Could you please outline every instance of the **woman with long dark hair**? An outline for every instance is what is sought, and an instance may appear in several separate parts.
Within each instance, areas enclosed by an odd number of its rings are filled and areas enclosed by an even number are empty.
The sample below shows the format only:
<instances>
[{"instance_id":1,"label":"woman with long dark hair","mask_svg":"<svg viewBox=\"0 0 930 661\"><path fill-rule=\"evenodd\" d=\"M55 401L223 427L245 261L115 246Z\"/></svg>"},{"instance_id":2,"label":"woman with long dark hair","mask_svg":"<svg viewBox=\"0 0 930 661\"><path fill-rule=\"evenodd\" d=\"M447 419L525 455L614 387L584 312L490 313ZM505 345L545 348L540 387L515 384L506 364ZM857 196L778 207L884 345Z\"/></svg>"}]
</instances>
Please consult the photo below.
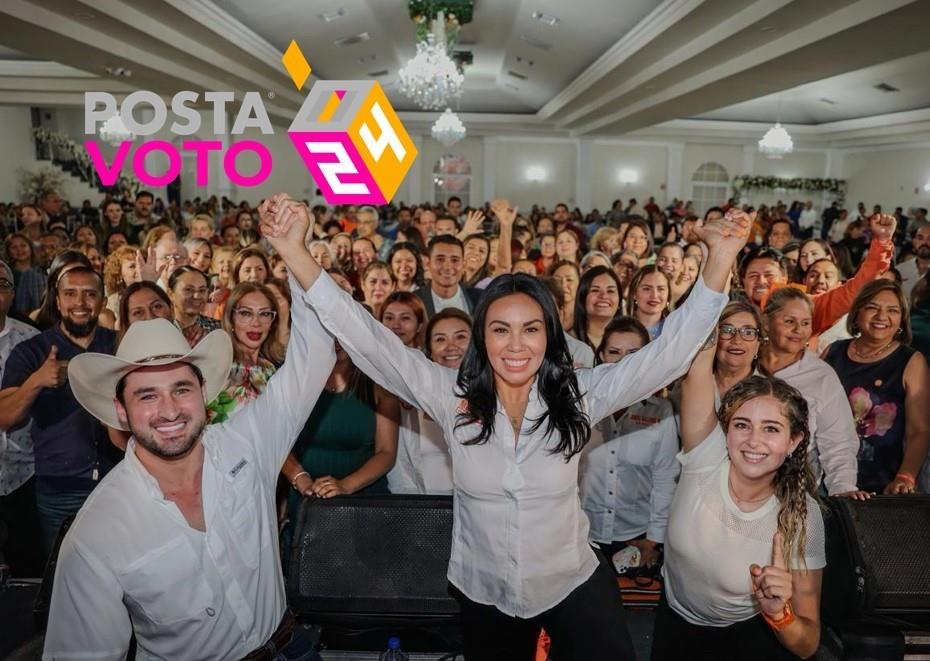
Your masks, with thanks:
<instances>
[{"instance_id":1,"label":"woman with long dark hair","mask_svg":"<svg viewBox=\"0 0 930 661\"><path fill-rule=\"evenodd\" d=\"M575 308L573 320L573 334L579 340L587 343L594 350L600 346L606 328L617 314L622 302L621 292L622 288L618 277L609 266L594 266L582 276L575 300Z\"/></svg>"},{"instance_id":2,"label":"woman with long dark hair","mask_svg":"<svg viewBox=\"0 0 930 661\"><path fill-rule=\"evenodd\" d=\"M455 531L448 575L461 605L465 655L470 661L533 659L540 627L545 627L561 659L608 660L635 658L612 568L588 544L588 524L577 495L579 454L589 439L592 424L662 388L682 373L714 326L727 298L722 293L732 263L747 239L751 218L734 211L730 216L698 227L699 236L710 248L708 263L685 307L668 317L662 337L621 362L575 372L553 297L543 283L526 274L500 275L488 286L475 312L471 342L458 373L432 362L419 351L405 347L399 338L375 320L315 264L307 265L311 284L307 297L322 322L354 361L378 384L429 414L442 427L453 461ZM276 214L263 214L269 233L306 232L310 219L306 207L280 196L275 199Z\"/></svg>"}]
</instances>

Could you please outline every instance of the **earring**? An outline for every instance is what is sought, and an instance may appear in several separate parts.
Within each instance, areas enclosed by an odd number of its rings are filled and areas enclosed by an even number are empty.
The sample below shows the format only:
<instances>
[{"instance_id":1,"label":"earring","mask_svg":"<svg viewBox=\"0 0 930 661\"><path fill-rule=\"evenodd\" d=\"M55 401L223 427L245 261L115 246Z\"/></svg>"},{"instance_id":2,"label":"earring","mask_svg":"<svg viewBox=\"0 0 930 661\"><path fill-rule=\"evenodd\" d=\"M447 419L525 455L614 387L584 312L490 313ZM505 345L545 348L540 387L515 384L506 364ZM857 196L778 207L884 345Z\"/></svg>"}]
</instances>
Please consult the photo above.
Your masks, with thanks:
<instances>
[{"instance_id":1,"label":"earring","mask_svg":"<svg viewBox=\"0 0 930 661\"><path fill-rule=\"evenodd\" d=\"M903 331L903 329L899 327L896 331L895 334L896 337L901 335Z\"/></svg>"}]
</instances>

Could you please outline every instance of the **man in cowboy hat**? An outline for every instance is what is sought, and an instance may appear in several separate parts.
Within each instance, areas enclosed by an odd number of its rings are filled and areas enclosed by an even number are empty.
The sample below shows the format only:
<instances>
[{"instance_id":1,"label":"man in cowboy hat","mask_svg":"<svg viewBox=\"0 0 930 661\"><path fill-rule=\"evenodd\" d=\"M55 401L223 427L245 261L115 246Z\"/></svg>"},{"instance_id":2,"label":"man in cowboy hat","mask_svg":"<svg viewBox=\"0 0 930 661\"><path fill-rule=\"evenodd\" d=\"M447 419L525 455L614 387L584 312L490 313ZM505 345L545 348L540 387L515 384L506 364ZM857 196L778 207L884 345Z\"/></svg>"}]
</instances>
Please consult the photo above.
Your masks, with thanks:
<instances>
[{"instance_id":1,"label":"man in cowboy hat","mask_svg":"<svg viewBox=\"0 0 930 661\"><path fill-rule=\"evenodd\" d=\"M231 340L223 331L213 331L191 350L180 331L166 320L139 321L129 328L115 356L85 354L70 362L68 375L78 401L106 425L132 432L124 460L103 480L80 511L62 544L54 583L44 659L123 659L134 631L140 658L189 659L318 659L304 639L293 635L293 618L287 615L278 546L274 487L283 462L318 397L335 362L334 341L303 301L309 255L303 243L306 226L276 222L292 201L279 196L262 204L263 232L292 272L292 328L286 362L269 382L265 392L225 423L205 427L207 403L223 389L232 358Z\"/></svg>"}]
</instances>

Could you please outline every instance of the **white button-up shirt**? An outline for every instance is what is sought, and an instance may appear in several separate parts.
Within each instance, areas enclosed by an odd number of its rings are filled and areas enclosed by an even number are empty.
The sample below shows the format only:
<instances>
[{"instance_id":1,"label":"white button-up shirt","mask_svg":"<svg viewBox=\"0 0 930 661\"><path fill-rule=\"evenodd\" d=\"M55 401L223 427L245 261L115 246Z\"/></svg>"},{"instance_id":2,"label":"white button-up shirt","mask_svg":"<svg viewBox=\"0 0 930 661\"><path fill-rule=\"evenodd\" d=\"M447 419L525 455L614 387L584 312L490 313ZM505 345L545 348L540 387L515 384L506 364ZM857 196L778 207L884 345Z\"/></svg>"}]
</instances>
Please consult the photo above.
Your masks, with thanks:
<instances>
[{"instance_id":1,"label":"white button-up shirt","mask_svg":"<svg viewBox=\"0 0 930 661\"><path fill-rule=\"evenodd\" d=\"M165 498L158 484L136 456L134 439L129 442L124 460L105 477L84 504L62 544L55 577L44 659L124 659L133 629L138 643L137 659L239 659L266 642L278 626L286 605L278 542L275 489L279 471L335 363L334 342L301 299L305 294L292 280L292 332L284 365L270 380L265 391L225 423L207 426L201 437L205 452L202 479L202 496L206 533L191 528L176 505Z\"/></svg>"},{"instance_id":2,"label":"white button-up shirt","mask_svg":"<svg viewBox=\"0 0 930 661\"><path fill-rule=\"evenodd\" d=\"M664 543L669 511L679 471L679 464L676 457L679 449L677 426L671 403L664 398L653 396L629 407L617 421L611 414L592 428L591 440L583 452L581 462L581 484L582 506L590 521L592 540L604 543L629 540L645 533L648 540Z\"/></svg>"},{"instance_id":3,"label":"white button-up shirt","mask_svg":"<svg viewBox=\"0 0 930 661\"><path fill-rule=\"evenodd\" d=\"M28 481L34 474L34 457L33 444L30 432L32 422L29 420L17 429L0 430L0 496L8 495ZM7 317L0 333L0 381L2 378L5 364L15 346L24 341L38 334L38 330L17 320Z\"/></svg>"},{"instance_id":4,"label":"white button-up shirt","mask_svg":"<svg viewBox=\"0 0 930 661\"><path fill-rule=\"evenodd\" d=\"M405 494L432 494L447 495L452 493L452 470L451 457L441 428L420 410L402 401L397 454L394 466L387 474L390 493Z\"/></svg>"},{"instance_id":5,"label":"white button-up shirt","mask_svg":"<svg viewBox=\"0 0 930 661\"><path fill-rule=\"evenodd\" d=\"M385 388L426 412L442 429L452 457L454 494L452 551L448 575L450 582L475 602L493 605L507 615L530 618L552 608L590 577L599 563L587 540L589 526L578 496L578 453L567 463L562 455L549 452L559 440L546 433L546 424L535 430L534 424L548 409L533 384L519 438L515 439L506 413L498 401L494 432L487 443L476 445L463 445L479 433L479 424L457 426L458 410L465 402L455 394L456 371L434 363L416 349L410 349L336 285L328 275L323 274L307 294L325 327L333 333L358 367ZM728 297L707 289L700 278L686 304L668 318L662 337L620 362L576 371L584 409L593 424L612 413L646 397L684 373L717 319Z\"/></svg>"}]
</instances>

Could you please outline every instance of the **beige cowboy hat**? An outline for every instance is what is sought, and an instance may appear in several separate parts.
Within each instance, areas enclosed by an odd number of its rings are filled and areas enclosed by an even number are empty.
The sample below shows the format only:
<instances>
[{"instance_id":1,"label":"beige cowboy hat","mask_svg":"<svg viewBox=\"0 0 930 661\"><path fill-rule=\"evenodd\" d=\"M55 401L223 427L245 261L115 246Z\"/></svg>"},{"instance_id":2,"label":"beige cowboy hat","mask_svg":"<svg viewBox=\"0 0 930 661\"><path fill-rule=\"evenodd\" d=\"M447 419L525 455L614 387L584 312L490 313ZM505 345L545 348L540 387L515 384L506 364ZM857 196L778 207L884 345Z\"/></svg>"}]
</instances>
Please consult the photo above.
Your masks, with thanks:
<instances>
[{"instance_id":1,"label":"beige cowboy hat","mask_svg":"<svg viewBox=\"0 0 930 661\"><path fill-rule=\"evenodd\" d=\"M224 388L233 358L232 343L226 331L218 330L210 332L192 350L179 328L165 318L134 322L128 329L119 346L115 356L101 353L83 353L71 360L68 366L68 376L71 388L78 402L88 411L106 425L125 431L130 431L118 419L114 401L117 383L125 376L138 368L182 362L196 366L203 376L207 402L213 401Z\"/></svg>"}]
</instances>

